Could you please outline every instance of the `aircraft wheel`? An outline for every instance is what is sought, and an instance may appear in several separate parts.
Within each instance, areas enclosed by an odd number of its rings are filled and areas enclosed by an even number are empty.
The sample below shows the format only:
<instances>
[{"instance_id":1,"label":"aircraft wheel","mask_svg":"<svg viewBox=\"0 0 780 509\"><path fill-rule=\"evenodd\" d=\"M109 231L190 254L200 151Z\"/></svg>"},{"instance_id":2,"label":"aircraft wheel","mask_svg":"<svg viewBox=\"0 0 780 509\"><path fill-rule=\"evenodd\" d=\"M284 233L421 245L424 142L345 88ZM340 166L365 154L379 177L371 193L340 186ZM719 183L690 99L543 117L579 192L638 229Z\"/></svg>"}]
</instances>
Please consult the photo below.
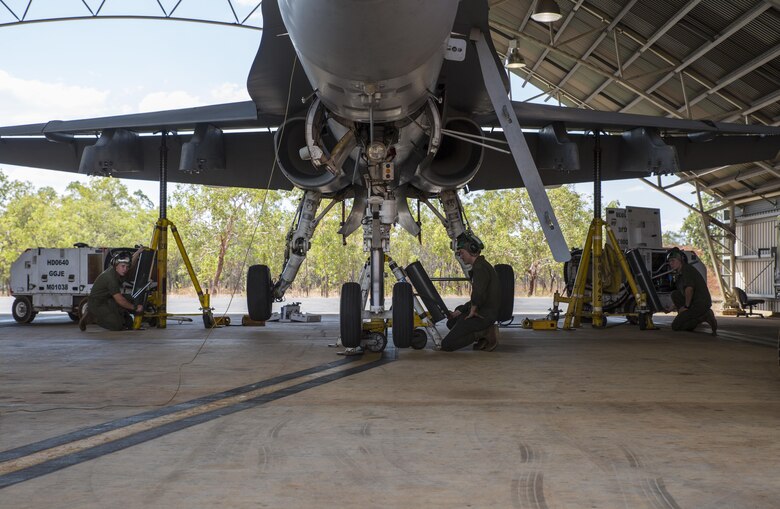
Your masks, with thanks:
<instances>
[{"instance_id":1,"label":"aircraft wheel","mask_svg":"<svg viewBox=\"0 0 780 509\"><path fill-rule=\"evenodd\" d=\"M393 322L392 326L393 340L394 345L398 348L408 348L411 344L414 331L414 308L413 293L411 285L405 282L399 282L394 285L392 299L392 318Z\"/></svg>"},{"instance_id":2,"label":"aircraft wheel","mask_svg":"<svg viewBox=\"0 0 780 509\"><path fill-rule=\"evenodd\" d=\"M252 320L259 321L265 321L269 319L272 313L273 296L272 293L273 287L268 266L262 265L254 265L249 267L247 277L247 302L248 312Z\"/></svg>"},{"instance_id":3,"label":"aircraft wheel","mask_svg":"<svg viewBox=\"0 0 780 509\"><path fill-rule=\"evenodd\" d=\"M204 323L204 328L209 329L213 328L214 326L215 325L211 315L207 313L202 314L203 325Z\"/></svg>"},{"instance_id":4,"label":"aircraft wheel","mask_svg":"<svg viewBox=\"0 0 780 509\"><path fill-rule=\"evenodd\" d=\"M501 297L497 320L499 322L506 322L512 320L513 316L514 298L514 285L515 281L513 268L507 264L496 264L495 269L499 280Z\"/></svg>"},{"instance_id":5,"label":"aircraft wheel","mask_svg":"<svg viewBox=\"0 0 780 509\"><path fill-rule=\"evenodd\" d=\"M414 330L411 340L411 348L418 350L424 349L427 343L428 338L426 333L424 329L419 328Z\"/></svg>"},{"instance_id":6,"label":"aircraft wheel","mask_svg":"<svg viewBox=\"0 0 780 509\"><path fill-rule=\"evenodd\" d=\"M31 301L28 297L17 297L12 304L12 315L15 321L19 323L28 323L32 322L36 314L33 309Z\"/></svg>"},{"instance_id":7,"label":"aircraft wheel","mask_svg":"<svg viewBox=\"0 0 780 509\"><path fill-rule=\"evenodd\" d=\"M340 300L340 327L341 341L343 346L349 348L354 348L360 346L362 335L362 294L360 284L353 282L347 282L342 285Z\"/></svg>"},{"instance_id":8,"label":"aircraft wheel","mask_svg":"<svg viewBox=\"0 0 780 509\"><path fill-rule=\"evenodd\" d=\"M67 312L68 317L73 321L77 323L80 319L78 314L73 312Z\"/></svg>"},{"instance_id":9,"label":"aircraft wheel","mask_svg":"<svg viewBox=\"0 0 780 509\"><path fill-rule=\"evenodd\" d=\"M363 342L364 347L371 352L382 352L387 345L387 339L385 335L381 333L377 332L371 332L368 336L367 340Z\"/></svg>"}]
</instances>

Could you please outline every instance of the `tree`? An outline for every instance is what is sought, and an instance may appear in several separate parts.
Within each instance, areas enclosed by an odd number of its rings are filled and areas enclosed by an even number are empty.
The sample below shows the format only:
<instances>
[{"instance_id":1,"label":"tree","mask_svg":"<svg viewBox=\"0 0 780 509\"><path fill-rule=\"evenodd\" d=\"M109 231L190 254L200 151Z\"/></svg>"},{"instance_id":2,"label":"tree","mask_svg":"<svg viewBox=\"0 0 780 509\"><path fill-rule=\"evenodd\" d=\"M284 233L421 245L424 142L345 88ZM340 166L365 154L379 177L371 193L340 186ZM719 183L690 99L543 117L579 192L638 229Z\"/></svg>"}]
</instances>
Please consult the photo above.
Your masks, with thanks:
<instances>
[{"instance_id":1,"label":"tree","mask_svg":"<svg viewBox=\"0 0 780 509\"><path fill-rule=\"evenodd\" d=\"M684 220L680 230L681 239L684 243L693 247L700 253L700 257L707 266L712 267L713 264L708 247L707 238L707 232L709 232L710 237L720 242L724 243L724 232L714 225L710 224L706 231L701 217L699 213L690 211ZM717 203L717 199L707 194L702 193L702 201L705 210L715 207ZM716 219L723 220L723 212L720 211L715 214Z\"/></svg>"},{"instance_id":2,"label":"tree","mask_svg":"<svg viewBox=\"0 0 780 509\"><path fill-rule=\"evenodd\" d=\"M562 274L562 265L552 259L545 237L526 189L481 192L474 200L475 217L472 221L476 233L481 236L486 245L485 255L493 263L508 263L515 268L516 273L524 274L528 295L533 295L539 282L550 292L558 287L562 278L554 276ZM570 186L562 186L548 191L548 196L558 219L561 230L570 247L582 246L593 214L583 197Z\"/></svg>"},{"instance_id":3,"label":"tree","mask_svg":"<svg viewBox=\"0 0 780 509\"><path fill-rule=\"evenodd\" d=\"M198 279L213 293L219 293L224 286L239 291L243 289L247 267L257 262L273 265L283 252L284 234L283 225L291 214L284 206L286 196L283 192L250 189L210 187L197 185L177 185L171 201L169 216L178 229ZM172 283L177 286L189 286L187 272L180 256L169 244L170 272L176 275Z\"/></svg>"},{"instance_id":4,"label":"tree","mask_svg":"<svg viewBox=\"0 0 780 509\"><path fill-rule=\"evenodd\" d=\"M92 246L113 247L131 247L142 242L151 232L154 215L151 202L141 193L130 195L125 187L118 179L95 177L86 184L71 183L62 197L53 189L47 186L35 191L29 182L10 182L0 173L3 189L0 193L0 266L0 276L6 288L10 274L10 265L25 249L37 247L56 248L70 248L77 242L84 242Z\"/></svg>"}]
</instances>

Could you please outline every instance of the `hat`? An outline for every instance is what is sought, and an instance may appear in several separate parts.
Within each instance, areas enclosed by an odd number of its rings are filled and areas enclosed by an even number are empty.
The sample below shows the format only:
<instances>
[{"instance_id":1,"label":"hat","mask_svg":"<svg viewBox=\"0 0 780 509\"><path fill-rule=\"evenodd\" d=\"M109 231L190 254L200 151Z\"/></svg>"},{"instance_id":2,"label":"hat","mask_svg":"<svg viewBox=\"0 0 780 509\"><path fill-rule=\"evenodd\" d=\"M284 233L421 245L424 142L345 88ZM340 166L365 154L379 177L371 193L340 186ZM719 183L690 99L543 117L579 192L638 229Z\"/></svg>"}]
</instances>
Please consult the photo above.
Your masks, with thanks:
<instances>
[{"instance_id":1,"label":"hat","mask_svg":"<svg viewBox=\"0 0 780 509\"><path fill-rule=\"evenodd\" d=\"M121 251L114 254L111 260L112 266L116 267L118 264L123 263L129 265L131 264L131 260L132 258L131 254L127 251Z\"/></svg>"},{"instance_id":2,"label":"hat","mask_svg":"<svg viewBox=\"0 0 780 509\"><path fill-rule=\"evenodd\" d=\"M674 247L668 251L666 257L666 261L668 262L672 259L678 259L683 263L687 263L687 257L683 251L676 247Z\"/></svg>"},{"instance_id":3,"label":"hat","mask_svg":"<svg viewBox=\"0 0 780 509\"><path fill-rule=\"evenodd\" d=\"M472 231L463 231L456 239L456 249L464 249L472 254L478 254L485 248L483 243Z\"/></svg>"}]
</instances>

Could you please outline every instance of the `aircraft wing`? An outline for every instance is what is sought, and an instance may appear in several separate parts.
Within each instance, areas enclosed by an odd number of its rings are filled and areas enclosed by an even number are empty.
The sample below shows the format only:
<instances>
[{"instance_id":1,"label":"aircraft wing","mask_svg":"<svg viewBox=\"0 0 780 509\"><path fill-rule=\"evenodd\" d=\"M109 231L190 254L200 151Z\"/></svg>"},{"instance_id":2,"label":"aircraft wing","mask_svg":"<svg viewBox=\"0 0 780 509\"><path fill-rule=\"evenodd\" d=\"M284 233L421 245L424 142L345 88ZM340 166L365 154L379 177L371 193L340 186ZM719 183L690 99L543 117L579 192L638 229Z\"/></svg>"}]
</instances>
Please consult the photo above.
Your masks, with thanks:
<instances>
[{"instance_id":1,"label":"aircraft wing","mask_svg":"<svg viewBox=\"0 0 780 509\"><path fill-rule=\"evenodd\" d=\"M160 130L166 130L175 133L167 137L169 182L290 190L294 187L274 165L273 133L259 124L255 104L250 101L211 106L68 121L57 121L0 128L0 163L87 174L112 175L117 177L153 181L159 180ZM189 158L197 161L183 168L181 160Z\"/></svg>"},{"instance_id":2,"label":"aircraft wing","mask_svg":"<svg viewBox=\"0 0 780 509\"><path fill-rule=\"evenodd\" d=\"M521 126L539 131L524 133L531 152L538 166L543 183L547 186L593 181L594 139L592 132L597 129L601 132L601 180L616 180L687 171L693 172L710 168L754 161L775 159L780 153L780 128L771 126L736 124L698 120L676 119L517 102L512 102L513 108ZM479 171L468 185L471 190L523 187L523 182L517 172L511 171L513 163L511 155L487 149ZM498 121L493 113L476 117L477 122L485 129L496 126ZM492 132L485 137L500 142L504 138L500 132Z\"/></svg>"}]
</instances>

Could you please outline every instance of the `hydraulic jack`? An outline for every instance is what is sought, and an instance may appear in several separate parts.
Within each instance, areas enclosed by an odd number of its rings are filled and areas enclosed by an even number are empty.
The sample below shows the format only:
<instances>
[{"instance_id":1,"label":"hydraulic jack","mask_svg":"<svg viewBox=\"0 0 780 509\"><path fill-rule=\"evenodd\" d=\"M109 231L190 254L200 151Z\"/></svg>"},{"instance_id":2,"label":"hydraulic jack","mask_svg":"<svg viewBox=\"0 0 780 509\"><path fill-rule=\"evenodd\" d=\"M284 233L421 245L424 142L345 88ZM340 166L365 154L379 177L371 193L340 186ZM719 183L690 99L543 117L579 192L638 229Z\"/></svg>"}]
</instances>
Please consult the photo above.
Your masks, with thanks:
<instances>
[{"instance_id":1,"label":"hydraulic jack","mask_svg":"<svg viewBox=\"0 0 780 509\"><path fill-rule=\"evenodd\" d=\"M172 315L167 312L167 273L168 229L170 229L197 294L200 303L204 326L208 328L231 324L228 316L214 317L213 309L210 305L210 295L202 290L176 226L167 217L167 132L163 131L161 135L160 158L160 200L159 217L155 225L152 237L148 251L156 253L156 263L157 285L149 292L149 283L135 296L136 301L144 304L145 311L143 315L137 315L134 320L133 329L139 329L144 319L158 328L166 328L167 320Z\"/></svg>"},{"instance_id":2,"label":"hydraulic jack","mask_svg":"<svg viewBox=\"0 0 780 509\"><path fill-rule=\"evenodd\" d=\"M611 228L601 217L601 159L600 134L597 129L594 133L595 138L594 151L594 217L590 225L570 297L565 297L556 292L554 296L554 304L550 316L557 320L559 313L559 303L564 302L568 304L562 329L569 330L580 326L583 316L589 316L592 320L592 327L597 328L606 326L606 315L603 310L602 277L602 267L604 263L604 233L619 265L636 303L636 313L630 313L637 317L640 329L655 329L652 319L652 314L647 307L647 298L645 293L640 291L626 259ZM592 268L590 297L585 294L589 269ZM590 304L591 312L583 310L586 303Z\"/></svg>"}]
</instances>

